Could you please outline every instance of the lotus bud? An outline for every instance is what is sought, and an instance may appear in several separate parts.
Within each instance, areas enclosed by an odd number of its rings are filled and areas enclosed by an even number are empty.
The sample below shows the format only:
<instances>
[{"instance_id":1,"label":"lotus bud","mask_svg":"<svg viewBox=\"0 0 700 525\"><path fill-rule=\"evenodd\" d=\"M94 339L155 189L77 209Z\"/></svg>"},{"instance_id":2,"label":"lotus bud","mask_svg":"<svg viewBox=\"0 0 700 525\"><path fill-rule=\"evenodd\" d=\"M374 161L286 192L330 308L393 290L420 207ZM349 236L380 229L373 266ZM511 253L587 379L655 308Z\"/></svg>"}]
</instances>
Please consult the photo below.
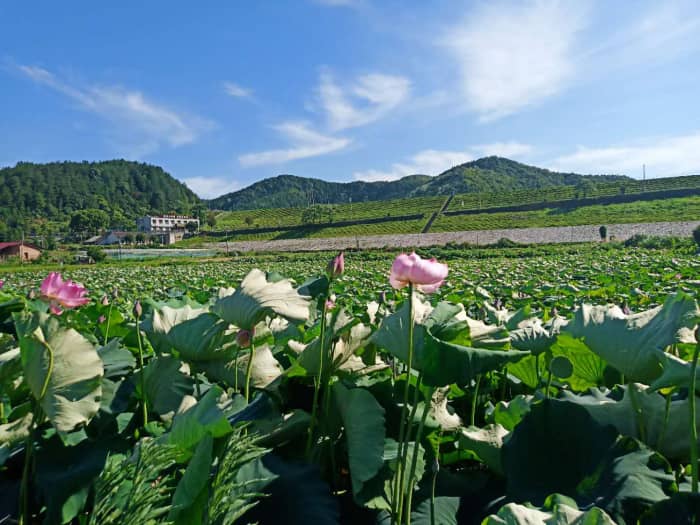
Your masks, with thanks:
<instances>
[{"instance_id":1,"label":"lotus bud","mask_svg":"<svg viewBox=\"0 0 700 525\"><path fill-rule=\"evenodd\" d=\"M29 290L29 291L26 296L28 300L32 300L36 298L36 294L35 290Z\"/></svg>"},{"instance_id":2,"label":"lotus bud","mask_svg":"<svg viewBox=\"0 0 700 525\"><path fill-rule=\"evenodd\" d=\"M101 324L102 324L106 321L106 317L104 315L100 315L98 319L98 323Z\"/></svg>"},{"instance_id":3,"label":"lotus bud","mask_svg":"<svg viewBox=\"0 0 700 525\"><path fill-rule=\"evenodd\" d=\"M344 254L345 253L341 252L329 261L327 268L328 275L332 278L341 275L344 271Z\"/></svg>"},{"instance_id":4,"label":"lotus bud","mask_svg":"<svg viewBox=\"0 0 700 525\"><path fill-rule=\"evenodd\" d=\"M236 338L236 343L242 348L246 348L250 346L253 334L254 334L254 329L248 330L242 329L237 333Z\"/></svg>"},{"instance_id":5,"label":"lotus bud","mask_svg":"<svg viewBox=\"0 0 700 525\"><path fill-rule=\"evenodd\" d=\"M4 280L0 279L0 290L4 285Z\"/></svg>"},{"instance_id":6,"label":"lotus bud","mask_svg":"<svg viewBox=\"0 0 700 525\"><path fill-rule=\"evenodd\" d=\"M108 306L109 304L109 300L106 294L102 297L101 304L104 306Z\"/></svg>"},{"instance_id":7,"label":"lotus bud","mask_svg":"<svg viewBox=\"0 0 700 525\"><path fill-rule=\"evenodd\" d=\"M143 309L141 304L139 300L137 300L134 304L133 310L133 314L136 318L140 318L143 312Z\"/></svg>"}]
</instances>

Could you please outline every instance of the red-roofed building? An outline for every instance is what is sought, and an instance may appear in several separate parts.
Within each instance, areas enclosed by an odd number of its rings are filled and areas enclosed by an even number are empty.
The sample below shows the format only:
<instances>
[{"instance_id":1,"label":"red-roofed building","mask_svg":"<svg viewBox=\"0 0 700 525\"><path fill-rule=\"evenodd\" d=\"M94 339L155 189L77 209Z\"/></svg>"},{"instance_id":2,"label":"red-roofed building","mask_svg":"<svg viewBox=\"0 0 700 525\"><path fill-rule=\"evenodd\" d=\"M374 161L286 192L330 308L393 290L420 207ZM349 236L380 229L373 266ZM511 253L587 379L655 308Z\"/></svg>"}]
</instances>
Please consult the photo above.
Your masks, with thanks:
<instances>
[{"instance_id":1,"label":"red-roofed building","mask_svg":"<svg viewBox=\"0 0 700 525\"><path fill-rule=\"evenodd\" d=\"M41 254L41 250L35 245L21 242L0 242L0 260L7 260L8 258L15 257L21 258L21 260L28 261L35 260L39 258Z\"/></svg>"}]
</instances>

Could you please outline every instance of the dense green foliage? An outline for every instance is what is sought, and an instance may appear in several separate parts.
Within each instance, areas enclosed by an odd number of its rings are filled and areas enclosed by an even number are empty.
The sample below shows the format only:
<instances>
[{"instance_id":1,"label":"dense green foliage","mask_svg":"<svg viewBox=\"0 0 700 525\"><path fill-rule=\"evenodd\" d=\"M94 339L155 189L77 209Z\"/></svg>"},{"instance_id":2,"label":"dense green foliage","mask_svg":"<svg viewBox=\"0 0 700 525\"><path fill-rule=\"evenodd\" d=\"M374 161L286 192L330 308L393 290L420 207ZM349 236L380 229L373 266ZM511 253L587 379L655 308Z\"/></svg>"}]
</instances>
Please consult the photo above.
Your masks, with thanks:
<instances>
[{"instance_id":1,"label":"dense green foliage","mask_svg":"<svg viewBox=\"0 0 700 525\"><path fill-rule=\"evenodd\" d=\"M435 296L413 295L389 287L387 275L394 254L379 252L346 253L345 272L330 282L318 254L245 257L230 262L149 267L122 265L67 270L67 276L89 287L92 303L58 316L46 314L46 302L26 295L46 274L29 271L8 274L0 295L0 479L0 513L12 520L24 513L24 523L273 524L427 523L478 525L550 523L604 525L690 523L698 503L691 484L696 449L690 430L697 423L689 381L698 319L699 261L689 250L643 250L599 245L483 251L434 249L421 252L450 264L447 281ZM398 477L402 414L410 409L404 465L411 467L406 478ZM394 503L397 492L405 495L407 511L399 521ZM410 340L416 355L409 368L405 357ZM294 284L282 279L281 271L297 279ZM319 384L327 385L316 399L314 393ZM258 265L269 272L248 271Z\"/></svg>"},{"instance_id":2,"label":"dense green foliage","mask_svg":"<svg viewBox=\"0 0 700 525\"><path fill-rule=\"evenodd\" d=\"M446 196L457 193L506 192L524 189L532 190L557 186L579 184L589 186L604 182L631 180L622 176L586 176L570 173L559 173L523 164L501 157L487 157L454 167L435 177L412 175L396 181L337 183L288 175L283 175L258 182L246 188L209 201L209 206L214 209L231 210L289 207L304 207L314 204L335 204L356 203L413 197L434 196Z\"/></svg>"},{"instance_id":3,"label":"dense green foliage","mask_svg":"<svg viewBox=\"0 0 700 525\"><path fill-rule=\"evenodd\" d=\"M109 217L109 227L134 230L136 217L150 213L164 213L168 212L191 213L200 202L194 193L159 167L146 164L122 160L99 162L59 162L43 164L21 162L12 167L0 169L0 240L17 238L23 230L27 236L33 233L44 235L52 233L51 229L63 229L75 212L88 209L103 210Z\"/></svg>"}]
</instances>

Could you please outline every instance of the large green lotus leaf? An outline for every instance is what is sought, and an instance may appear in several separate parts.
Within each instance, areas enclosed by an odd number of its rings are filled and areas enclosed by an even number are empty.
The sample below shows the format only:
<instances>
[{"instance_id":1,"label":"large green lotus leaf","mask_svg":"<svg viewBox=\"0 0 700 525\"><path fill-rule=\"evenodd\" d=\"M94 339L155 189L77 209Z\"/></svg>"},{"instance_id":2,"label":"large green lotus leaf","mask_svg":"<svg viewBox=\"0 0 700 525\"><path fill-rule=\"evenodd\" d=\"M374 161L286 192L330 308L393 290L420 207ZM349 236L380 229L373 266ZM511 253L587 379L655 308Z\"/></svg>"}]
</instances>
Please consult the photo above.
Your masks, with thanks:
<instances>
[{"instance_id":1,"label":"large green lotus leaf","mask_svg":"<svg viewBox=\"0 0 700 525\"><path fill-rule=\"evenodd\" d=\"M293 463L285 461L273 454L268 454L260 460L254 461L242 468L238 481L247 483L253 490L267 494L258 503L243 516L242 523L255 523L266 524L283 523L287 525L338 525L340 517L337 498L332 495L328 486L322 479L317 467L302 463ZM270 480L261 483L260 480Z\"/></svg>"},{"instance_id":2,"label":"large green lotus leaf","mask_svg":"<svg viewBox=\"0 0 700 525\"><path fill-rule=\"evenodd\" d=\"M299 294L293 287L290 280L281 280L274 282L268 282L265 273L254 268L247 275L233 294L219 299L212 308L213 312L228 322L238 327L248 329L252 328L267 315L276 314L293 321L304 321L309 318L310 298Z\"/></svg>"},{"instance_id":3,"label":"large green lotus leaf","mask_svg":"<svg viewBox=\"0 0 700 525\"><path fill-rule=\"evenodd\" d=\"M20 353L20 348L13 348L0 354L0 385L5 385L9 386L10 382L21 374L22 369L22 365Z\"/></svg>"},{"instance_id":4,"label":"large green lotus leaf","mask_svg":"<svg viewBox=\"0 0 700 525\"><path fill-rule=\"evenodd\" d=\"M233 430L222 410L218 407L217 403L223 392L219 386L212 386L202 398L193 406L175 416L170 432L162 437L171 445L177 445L180 450L191 450L207 435L217 438L226 435Z\"/></svg>"},{"instance_id":5,"label":"large green lotus leaf","mask_svg":"<svg viewBox=\"0 0 700 525\"><path fill-rule=\"evenodd\" d=\"M87 424L99 409L102 391L101 384L103 373L103 364L93 344L73 328L64 328L56 318L42 313L29 314L15 314L15 322L19 339L24 376L34 398L38 400L44 412L55 428L61 432L69 432L78 426Z\"/></svg>"},{"instance_id":6,"label":"large green lotus leaf","mask_svg":"<svg viewBox=\"0 0 700 525\"><path fill-rule=\"evenodd\" d=\"M573 319L563 330L577 338L581 338L590 349L622 373L629 380L649 384L660 376L666 347L683 339L684 329L695 327L699 314L697 302L688 294L678 293L667 298L663 305L646 311L626 316L618 306L597 306L583 305L575 314Z\"/></svg>"},{"instance_id":7,"label":"large green lotus leaf","mask_svg":"<svg viewBox=\"0 0 700 525\"><path fill-rule=\"evenodd\" d=\"M415 508L411 514L411 523L414 525L430 525L434 524L447 525L458 525L458 513L460 505L460 497L452 497L440 496L435 498L434 503L434 521L431 521L431 503L430 498L423 499Z\"/></svg>"},{"instance_id":8,"label":"large green lotus leaf","mask_svg":"<svg viewBox=\"0 0 700 525\"><path fill-rule=\"evenodd\" d=\"M503 470L501 456L501 450L505 439L509 432L502 426L498 424L490 424L483 428L474 427L462 428L458 441L460 449L473 451L485 464L495 472L503 475Z\"/></svg>"},{"instance_id":9,"label":"large green lotus leaf","mask_svg":"<svg viewBox=\"0 0 700 525\"><path fill-rule=\"evenodd\" d=\"M132 352L122 346L119 339L111 339L109 343L101 347L97 351L99 356L103 364L105 378L112 379L121 378L127 376L136 364L136 360Z\"/></svg>"},{"instance_id":10,"label":"large green lotus leaf","mask_svg":"<svg viewBox=\"0 0 700 525\"><path fill-rule=\"evenodd\" d=\"M560 382L568 384L574 391L583 392L590 388L601 386L604 382L604 372L606 365L605 361L598 355L590 350L588 346L583 342L567 333L563 333L558 336L555 343L551 347L551 352L552 356L566 356L573 366L573 373L567 378L559 379Z\"/></svg>"},{"instance_id":11,"label":"large green lotus leaf","mask_svg":"<svg viewBox=\"0 0 700 525\"><path fill-rule=\"evenodd\" d=\"M529 502L542 506L548 494L557 492L575 499L580 506L596 505L602 508L616 520L634 523L641 513L655 503L667 498L670 493L676 491L675 479L669 464L662 456L631 438L620 436L613 426L598 424L585 409L571 402L546 400L532 406L531 410L515 428L502 448L502 460L507 479L507 496L514 502Z\"/></svg>"},{"instance_id":12,"label":"large green lotus leaf","mask_svg":"<svg viewBox=\"0 0 700 525\"><path fill-rule=\"evenodd\" d=\"M197 369L205 373L210 380L223 382L232 387L242 387L245 383L245 374L250 356L250 351L242 351L237 360L235 358L228 361L204 361L197 363ZM263 388L267 386L282 374L282 368L267 344L255 348L251 372L251 385L257 388Z\"/></svg>"},{"instance_id":13,"label":"large green lotus leaf","mask_svg":"<svg viewBox=\"0 0 700 525\"><path fill-rule=\"evenodd\" d=\"M169 356L163 356L154 359L146 366L143 372L145 375L144 379L148 409L166 418L170 417L178 410L184 396L192 394L194 380L179 370L182 364L179 360ZM134 380L139 390L142 382L135 374Z\"/></svg>"},{"instance_id":14,"label":"large green lotus leaf","mask_svg":"<svg viewBox=\"0 0 700 525\"><path fill-rule=\"evenodd\" d=\"M27 438L30 434L33 423L33 415L28 406L26 413L7 423L0 425L0 466L3 465L10 453L12 448Z\"/></svg>"},{"instance_id":15,"label":"large green lotus leaf","mask_svg":"<svg viewBox=\"0 0 700 525\"><path fill-rule=\"evenodd\" d=\"M498 369L508 363L515 362L529 355L529 352L500 350L492 350L481 348L470 348L442 341L427 332L425 338L425 347L422 354L419 358L415 368L423 371L423 383L429 386L446 386L454 383L460 386L468 385L476 376L485 372Z\"/></svg>"},{"instance_id":16,"label":"large green lotus leaf","mask_svg":"<svg viewBox=\"0 0 700 525\"><path fill-rule=\"evenodd\" d=\"M377 474L384 464L383 456L386 431L385 426L385 411L368 390L361 388L355 388L349 389L340 382L336 382L332 388L333 398L343 423L348 451L348 458L353 489L355 495L360 492L364 483L372 478Z\"/></svg>"},{"instance_id":17,"label":"large green lotus leaf","mask_svg":"<svg viewBox=\"0 0 700 525\"><path fill-rule=\"evenodd\" d=\"M235 332L229 330L229 324L212 313L204 312L193 318L187 319L174 325L166 335L166 339L172 348L178 352L182 359L191 362L214 360L219 360L228 356L225 347L231 344L235 337Z\"/></svg>"},{"instance_id":18,"label":"large green lotus leaf","mask_svg":"<svg viewBox=\"0 0 700 525\"><path fill-rule=\"evenodd\" d=\"M370 340L379 347L384 348L404 363L408 362L408 331L410 312L408 301L404 302L398 310L384 318L379 327L372 336ZM424 302L416 295L414 299L414 333L413 342L414 360L418 360L422 354L425 329L421 323L432 309L429 304Z\"/></svg>"},{"instance_id":19,"label":"large green lotus leaf","mask_svg":"<svg viewBox=\"0 0 700 525\"><path fill-rule=\"evenodd\" d=\"M484 301L484 308L488 319L490 323L503 326L509 330L514 330L519 328L524 324L529 324L527 322L531 314L531 310L530 306L526 306L517 310L514 312L510 312L506 309L499 309L493 306L489 301Z\"/></svg>"},{"instance_id":20,"label":"large green lotus leaf","mask_svg":"<svg viewBox=\"0 0 700 525\"><path fill-rule=\"evenodd\" d=\"M616 525L612 518L602 509L594 507L584 511L579 510L575 502L563 497L564 501L551 504L540 509L527 505L522 505L514 503L509 503L500 508L497 514L489 516L483 520L482 525L593 525Z\"/></svg>"},{"instance_id":21,"label":"large green lotus leaf","mask_svg":"<svg viewBox=\"0 0 700 525\"><path fill-rule=\"evenodd\" d=\"M515 427L530 410L533 400L533 396L517 395L509 401L501 401L497 403L493 409L491 417L494 423L503 427L508 431L512 431Z\"/></svg>"},{"instance_id":22,"label":"large green lotus leaf","mask_svg":"<svg viewBox=\"0 0 700 525\"><path fill-rule=\"evenodd\" d=\"M468 325L470 345L477 348L507 348L510 344L510 336L508 331L505 327L497 325L489 325L481 321L464 316Z\"/></svg>"},{"instance_id":23,"label":"large green lotus leaf","mask_svg":"<svg viewBox=\"0 0 700 525\"><path fill-rule=\"evenodd\" d=\"M546 351L554 344L562 328L568 324L566 320L560 317L556 317L544 325L538 318L532 318L519 323L519 327L509 331L511 344L512 348L525 351L530 351L533 355L537 355Z\"/></svg>"},{"instance_id":24,"label":"large green lotus leaf","mask_svg":"<svg viewBox=\"0 0 700 525\"><path fill-rule=\"evenodd\" d=\"M207 312L207 308L195 307L188 304L183 306L175 307L167 305L153 308L151 315L145 318L141 325L142 330L146 333L149 340L156 351L162 353L166 353L170 351L172 344L168 339L168 335L173 328L179 324L189 320L194 319Z\"/></svg>"},{"instance_id":25,"label":"large green lotus leaf","mask_svg":"<svg viewBox=\"0 0 700 525\"><path fill-rule=\"evenodd\" d=\"M575 395L564 391L564 399L582 407L601 425L612 425L622 434L639 439L671 460L687 461L689 457L690 445L689 429L690 423L689 399L674 399L667 405L665 397L643 385L634 383L620 388L623 393L622 397L594 389L590 390L590 395ZM698 419L700 422L700 402L696 409Z\"/></svg>"}]
</instances>

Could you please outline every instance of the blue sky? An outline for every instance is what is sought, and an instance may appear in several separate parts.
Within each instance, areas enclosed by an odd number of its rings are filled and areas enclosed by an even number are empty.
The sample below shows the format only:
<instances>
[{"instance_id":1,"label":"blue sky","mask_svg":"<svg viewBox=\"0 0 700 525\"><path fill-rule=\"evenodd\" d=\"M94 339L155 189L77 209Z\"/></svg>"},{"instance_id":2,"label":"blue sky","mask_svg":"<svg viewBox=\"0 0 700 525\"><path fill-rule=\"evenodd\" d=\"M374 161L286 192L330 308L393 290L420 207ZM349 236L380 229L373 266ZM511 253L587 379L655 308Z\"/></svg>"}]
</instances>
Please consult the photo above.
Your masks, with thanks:
<instances>
[{"instance_id":1,"label":"blue sky","mask_svg":"<svg viewBox=\"0 0 700 525\"><path fill-rule=\"evenodd\" d=\"M549 1L412 2L383 0L313 0L254 2L213 1L197 3L169 0L105 2L78 0L67 2L10 0L0 3L0 167L21 161L133 159L160 165L203 197L216 196L284 172L336 181L395 179L413 173L437 174L454 165L492 153L556 170L640 176L645 163L649 178L700 172L700 4L696 1Z\"/></svg>"}]
</instances>

